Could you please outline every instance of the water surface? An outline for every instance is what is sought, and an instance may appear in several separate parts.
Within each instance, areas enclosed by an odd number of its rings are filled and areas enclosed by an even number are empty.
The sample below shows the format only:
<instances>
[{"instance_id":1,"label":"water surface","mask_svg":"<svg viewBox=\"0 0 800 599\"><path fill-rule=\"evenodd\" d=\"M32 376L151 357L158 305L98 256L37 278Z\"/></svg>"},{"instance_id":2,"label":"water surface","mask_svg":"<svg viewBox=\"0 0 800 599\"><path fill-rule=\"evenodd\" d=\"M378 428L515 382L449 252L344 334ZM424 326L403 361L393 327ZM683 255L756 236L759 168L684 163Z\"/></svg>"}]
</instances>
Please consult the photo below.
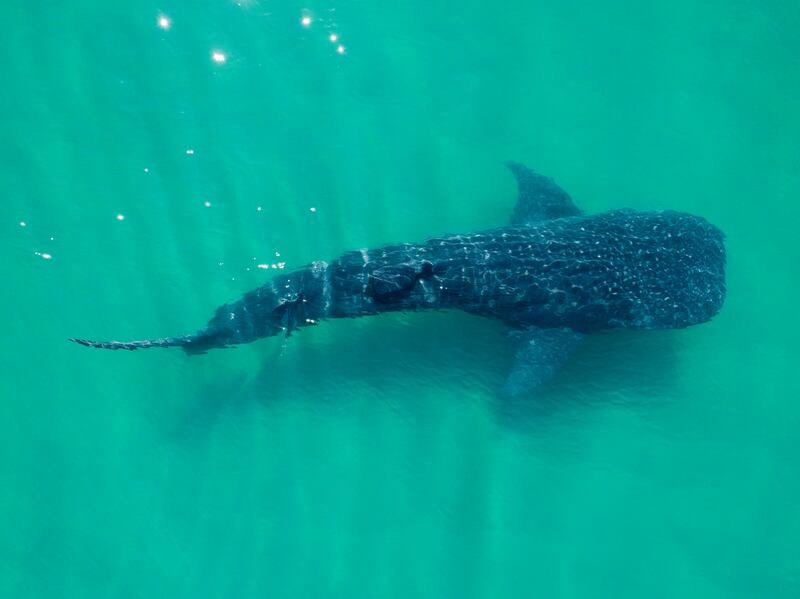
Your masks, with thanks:
<instances>
[{"instance_id":1,"label":"water surface","mask_svg":"<svg viewBox=\"0 0 800 599\"><path fill-rule=\"evenodd\" d=\"M797 597L800 588L797 342L800 98L800 11L795 2L466 2L382 3L351 0L314 4L258 1L72 2L25 3L14 0L0 5L3 84L0 90L0 211L3 333L0 386L0 594L5 597ZM557 179L587 213L617 208L680 209L705 216L727 233L729 297L721 314L710 323L678 332L616 333L590 338L561 375L528 401L502 402L497 397L513 356L502 325L459 314L412 314L328 323L297 335L191 358L178 351L101 352L66 343L68 337L132 339L192 332L219 306L278 272L351 249L507 223L516 193L506 159L519 160Z\"/></svg>"}]
</instances>

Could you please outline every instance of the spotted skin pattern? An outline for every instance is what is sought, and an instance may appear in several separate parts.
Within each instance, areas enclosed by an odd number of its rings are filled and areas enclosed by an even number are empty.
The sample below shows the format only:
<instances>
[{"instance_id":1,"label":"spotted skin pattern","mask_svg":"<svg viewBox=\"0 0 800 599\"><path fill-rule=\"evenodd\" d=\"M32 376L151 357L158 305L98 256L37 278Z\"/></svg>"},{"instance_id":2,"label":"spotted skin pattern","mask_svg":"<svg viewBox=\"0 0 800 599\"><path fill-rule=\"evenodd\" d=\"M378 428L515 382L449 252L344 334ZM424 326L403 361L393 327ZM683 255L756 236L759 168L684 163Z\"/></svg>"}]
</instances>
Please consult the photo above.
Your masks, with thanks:
<instances>
[{"instance_id":1,"label":"spotted skin pattern","mask_svg":"<svg viewBox=\"0 0 800 599\"><path fill-rule=\"evenodd\" d=\"M324 319L358 317L396 311L457 310L500 320L516 330L563 330L571 336L609 329L677 329L708 321L721 309L725 296L725 254L723 233L703 218L680 212L617 210L584 217L568 197L552 180L514 163L508 163L520 184L520 196L509 225L479 232L435 237L421 243L405 243L347 252L331 262L317 262L276 277L231 303L221 306L203 329L186 336L127 342L100 342L71 339L83 345L108 349L133 349L181 346L190 354L241 344L317 324Z\"/></svg>"}]
</instances>

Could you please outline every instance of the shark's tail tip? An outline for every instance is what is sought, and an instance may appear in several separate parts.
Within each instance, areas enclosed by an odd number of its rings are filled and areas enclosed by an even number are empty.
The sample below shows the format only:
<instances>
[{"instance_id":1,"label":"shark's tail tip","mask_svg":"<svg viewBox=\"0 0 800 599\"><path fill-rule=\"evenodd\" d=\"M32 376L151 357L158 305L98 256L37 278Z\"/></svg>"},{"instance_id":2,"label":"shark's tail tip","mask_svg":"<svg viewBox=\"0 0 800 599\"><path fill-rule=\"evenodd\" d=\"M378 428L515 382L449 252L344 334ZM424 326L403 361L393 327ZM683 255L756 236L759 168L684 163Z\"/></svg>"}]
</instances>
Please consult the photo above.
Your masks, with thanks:
<instances>
[{"instance_id":1,"label":"shark's tail tip","mask_svg":"<svg viewBox=\"0 0 800 599\"><path fill-rule=\"evenodd\" d=\"M135 350L141 346L136 342L130 343L118 342L114 341L110 342L103 342L74 338L69 338L69 341L88 347L106 349L111 349L113 350L120 349Z\"/></svg>"},{"instance_id":2,"label":"shark's tail tip","mask_svg":"<svg viewBox=\"0 0 800 599\"><path fill-rule=\"evenodd\" d=\"M188 335L181 337L173 337L133 341L94 341L85 339L73 338L69 338L69 341L88 347L113 350L127 350L131 351L139 349L145 349L157 347L161 348L178 347L188 348L194 346L201 351L213 346L207 344L197 343L198 339L196 335Z\"/></svg>"}]
</instances>

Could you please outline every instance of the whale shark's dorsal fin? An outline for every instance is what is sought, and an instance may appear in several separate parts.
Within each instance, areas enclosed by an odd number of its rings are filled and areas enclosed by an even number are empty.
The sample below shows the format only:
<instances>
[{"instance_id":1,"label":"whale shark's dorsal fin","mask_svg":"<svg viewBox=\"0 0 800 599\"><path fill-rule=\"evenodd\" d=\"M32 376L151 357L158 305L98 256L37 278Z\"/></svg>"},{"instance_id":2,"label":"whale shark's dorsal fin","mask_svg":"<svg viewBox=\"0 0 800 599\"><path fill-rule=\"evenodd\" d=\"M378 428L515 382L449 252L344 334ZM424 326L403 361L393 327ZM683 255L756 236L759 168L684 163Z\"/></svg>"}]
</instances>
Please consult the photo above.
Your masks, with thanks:
<instances>
[{"instance_id":1,"label":"whale shark's dorsal fin","mask_svg":"<svg viewBox=\"0 0 800 599\"><path fill-rule=\"evenodd\" d=\"M511 217L511 224L527 224L539 221L580 215L581 211L575 206L570 196L556 184L553 179L539 174L525 166L519 163L509 161L506 164L516 178L518 185L518 199Z\"/></svg>"}]
</instances>

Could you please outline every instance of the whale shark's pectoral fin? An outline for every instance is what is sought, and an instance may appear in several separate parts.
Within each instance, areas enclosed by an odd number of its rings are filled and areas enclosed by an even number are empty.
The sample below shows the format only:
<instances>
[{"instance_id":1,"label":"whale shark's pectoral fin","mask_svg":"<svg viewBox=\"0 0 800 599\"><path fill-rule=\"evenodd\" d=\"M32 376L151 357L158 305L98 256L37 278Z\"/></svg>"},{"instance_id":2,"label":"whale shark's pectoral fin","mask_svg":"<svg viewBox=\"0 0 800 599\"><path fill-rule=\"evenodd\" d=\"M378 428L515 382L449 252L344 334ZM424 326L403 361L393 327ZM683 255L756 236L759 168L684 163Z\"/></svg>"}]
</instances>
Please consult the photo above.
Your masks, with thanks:
<instances>
[{"instance_id":1,"label":"whale shark's pectoral fin","mask_svg":"<svg viewBox=\"0 0 800 599\"><path fill-rule=\"evenodd\" d=\"M530 393L555 375L572 354L584 335L568 328L560 328L544 329L536 327L530 327L522 331L515 331L511 335L519 344L513 368L505 384L504 393L510 397L518 397Z\"/></svg>"},{"instance_id":2,"label":"whale shark's pectoral fin","mask_svg":"<svg viewBox=\"0 0 800 599\"><path fill-rule=\"evenodd\" d=\"M580 215L581 211L576 207L571 198L563 189L558 186L552 178L541 175L521 164L509 161L506 164L512 172L518 183L518 199L511 217L511 224L527 224L544 220Z\"/></svg>"}]
</instances>

